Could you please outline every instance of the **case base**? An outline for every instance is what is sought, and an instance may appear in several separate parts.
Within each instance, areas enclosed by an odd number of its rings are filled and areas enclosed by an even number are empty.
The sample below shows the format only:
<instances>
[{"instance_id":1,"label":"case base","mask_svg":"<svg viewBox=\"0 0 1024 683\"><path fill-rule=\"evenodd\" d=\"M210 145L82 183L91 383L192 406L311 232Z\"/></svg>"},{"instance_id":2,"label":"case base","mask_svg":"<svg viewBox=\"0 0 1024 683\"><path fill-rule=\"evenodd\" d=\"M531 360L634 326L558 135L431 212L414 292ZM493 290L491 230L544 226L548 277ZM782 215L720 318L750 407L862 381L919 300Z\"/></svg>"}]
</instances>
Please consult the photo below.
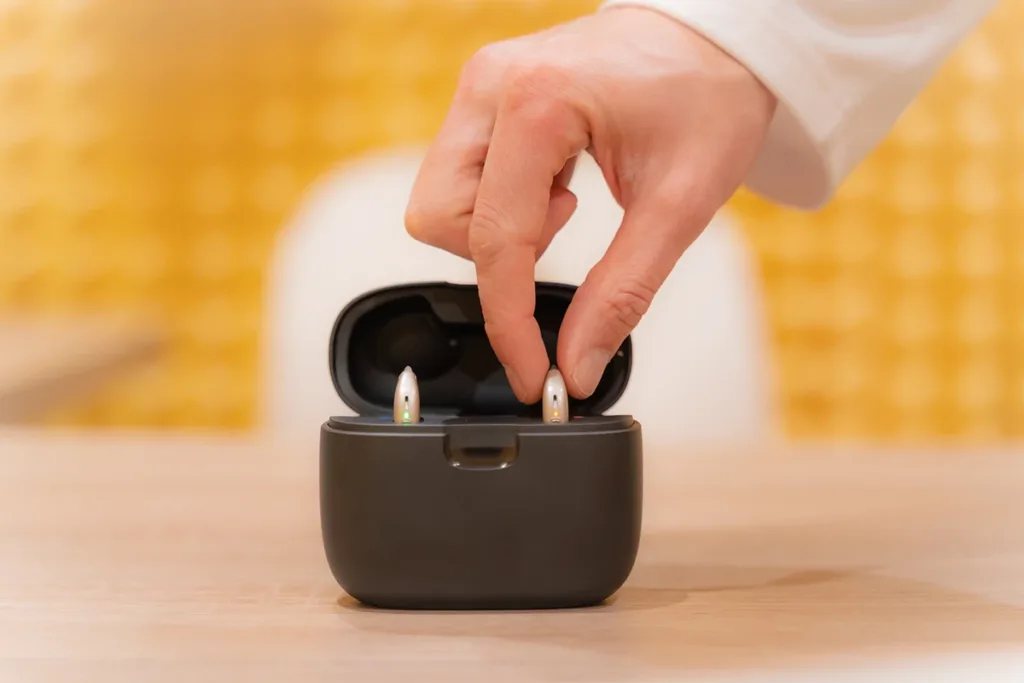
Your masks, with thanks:
<instances>
[{"instance_id":1,"label":"case base","mask_svg":"<svg viewBox=\"0 0 1024 683\"><path fill-rule=\"evenodd\" d=\"M603 603L621 587L632 570L639 544L642 502L642 449L640 425L629 416L595 416L552 425L525 418L470 417L426 420L411 426L371 417L333 418L322 426L320 451L321 511L323 538L329 565L340 586L355 599L372 607L409 610L551 609L581 607Z\"/></svg>"}]
</instances>

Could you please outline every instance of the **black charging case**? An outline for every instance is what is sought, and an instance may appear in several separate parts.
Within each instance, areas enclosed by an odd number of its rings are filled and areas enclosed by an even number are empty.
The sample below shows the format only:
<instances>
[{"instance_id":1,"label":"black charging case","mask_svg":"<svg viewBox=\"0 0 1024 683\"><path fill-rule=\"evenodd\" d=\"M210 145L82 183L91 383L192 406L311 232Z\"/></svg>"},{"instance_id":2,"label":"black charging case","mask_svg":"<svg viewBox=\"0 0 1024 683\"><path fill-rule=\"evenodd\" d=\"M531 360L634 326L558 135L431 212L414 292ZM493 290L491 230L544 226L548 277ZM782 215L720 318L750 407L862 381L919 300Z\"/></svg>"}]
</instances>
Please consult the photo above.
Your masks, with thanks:
<instances>
[{"instance_id":1,"label":"black charging case","mask_svg":"<svg viewBox=\"0 0 1024 683\"><path fill-rule=\"evenodd\" d=\"M530 609L579 607L602 603L620 588L632 570L639 544L642 502L642 429L632 416L602 414L621 396L631 373L631 341L627 339L609 364L596 391L588 400L570 401L571 419L561 424L544 424L540 406L518 402L486 337L477 289L472 285L422 283L379 289L355 299L338 316L330 339L330 371L339 396L358 416L330 418L320 429L320 503L323 540L329 567L344 592L365 605L395 609ZM538 282L535 311L550 358L555 359L558 331L576 287ZM397 378L407 365L417 374L421 400L421 423L394 424L392 408Z\"/></svg>"}]
</instances>

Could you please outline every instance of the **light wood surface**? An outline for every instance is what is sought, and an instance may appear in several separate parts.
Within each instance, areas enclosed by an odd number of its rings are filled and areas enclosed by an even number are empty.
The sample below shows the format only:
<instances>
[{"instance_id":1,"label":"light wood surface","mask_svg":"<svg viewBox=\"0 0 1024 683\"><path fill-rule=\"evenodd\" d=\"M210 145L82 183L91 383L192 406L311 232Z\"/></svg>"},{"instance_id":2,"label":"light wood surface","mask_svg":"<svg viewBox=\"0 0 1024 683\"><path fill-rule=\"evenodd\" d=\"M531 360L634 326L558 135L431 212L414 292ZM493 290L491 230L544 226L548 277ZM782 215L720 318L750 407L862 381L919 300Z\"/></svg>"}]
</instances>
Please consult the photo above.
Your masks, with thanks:
<instances>
[{"instance_id":1,"label":"light wood surface","mask_svg":"<svg viewBox=\"0 0 1024 683\"><path fill-rule=\"evenodd\" d=\"M161 330L148 320L119 317L79 317L0 317L0 422L19 422L34 418L56 407L62 407L100 388L108 381L154 357L163 344Z\"/></svg>"},{"instance_id":2,"label":"light wood surface","mask_svg":"<svg viewBox=\"0 0 1024 683\"><path fill-rule=\"evenodd\" d=\"M533 613L394 613L363 609L342 594L325 565L319 532L315 442L297 445L210 437L46 435L0 431L0 680L7 681L544 681L841 680L927 680L1024 680L1024 457L1016 453L714 452L693 448L647 455L647 528L636 570L627 585L608 605L585 610Z\"/></svg>"}]
</instances>

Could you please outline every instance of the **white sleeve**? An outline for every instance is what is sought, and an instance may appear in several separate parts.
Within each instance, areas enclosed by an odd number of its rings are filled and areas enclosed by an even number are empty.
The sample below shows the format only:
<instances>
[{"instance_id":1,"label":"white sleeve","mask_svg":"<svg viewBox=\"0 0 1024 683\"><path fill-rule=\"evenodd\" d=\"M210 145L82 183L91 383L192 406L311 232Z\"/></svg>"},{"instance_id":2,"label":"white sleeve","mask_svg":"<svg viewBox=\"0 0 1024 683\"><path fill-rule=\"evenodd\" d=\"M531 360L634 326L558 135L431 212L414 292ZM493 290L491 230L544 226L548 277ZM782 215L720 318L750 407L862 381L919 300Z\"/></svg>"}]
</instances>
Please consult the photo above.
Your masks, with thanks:
<instances>
[{"instance_id":1,"label":"white sleeve","mask_svg":"<svg viewBox=\"0 0 1024 683\"><path fill-rule=\"evenodd\" d=\"M775 202L805 209L817 208L828 201L849 173L876 147L962 39L994 8L998 0L605 0L601 9L625 5L650 8L676 19L710 39L750 69L778 98L779 106L764 147L745 183L749 189Z\"/></svg>"}]
</instances>

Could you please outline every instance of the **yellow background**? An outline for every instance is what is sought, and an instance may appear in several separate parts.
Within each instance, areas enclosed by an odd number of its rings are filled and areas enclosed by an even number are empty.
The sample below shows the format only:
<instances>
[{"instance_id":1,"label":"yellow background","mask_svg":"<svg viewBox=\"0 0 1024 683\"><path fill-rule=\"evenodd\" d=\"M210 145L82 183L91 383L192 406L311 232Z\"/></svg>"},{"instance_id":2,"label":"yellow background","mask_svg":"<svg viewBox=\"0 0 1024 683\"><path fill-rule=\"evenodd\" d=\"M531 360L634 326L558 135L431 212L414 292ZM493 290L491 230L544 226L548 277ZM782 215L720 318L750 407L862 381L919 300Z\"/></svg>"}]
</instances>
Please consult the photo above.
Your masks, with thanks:
<instances>
[{"instance_id":1,"label":"yellow background","mask_svg":"<svg viewBox=\"0 0 1024 683\"><path fill-rule=\"evenodd\" d=\"M373 148L431 138L446 110L461 65L479 46L496 39L535 30L594 9L591 1L343 0L5 0L0 3L0 311L156 310L172 323L173 346L157 366L118 383L84 409L52 416L51 422L79 425L241 428L251 426L256 414L263 272L274 238L310 182L338 161ZM957 54L884 144L852 178L832 205L814 215L782 210L743 193L734 200L759 259L766 291L787 430L800 437L945 438L996 440L1024 434L1024 51L1024 4L1006 1Z\"/></svg>"}]
</instances>

